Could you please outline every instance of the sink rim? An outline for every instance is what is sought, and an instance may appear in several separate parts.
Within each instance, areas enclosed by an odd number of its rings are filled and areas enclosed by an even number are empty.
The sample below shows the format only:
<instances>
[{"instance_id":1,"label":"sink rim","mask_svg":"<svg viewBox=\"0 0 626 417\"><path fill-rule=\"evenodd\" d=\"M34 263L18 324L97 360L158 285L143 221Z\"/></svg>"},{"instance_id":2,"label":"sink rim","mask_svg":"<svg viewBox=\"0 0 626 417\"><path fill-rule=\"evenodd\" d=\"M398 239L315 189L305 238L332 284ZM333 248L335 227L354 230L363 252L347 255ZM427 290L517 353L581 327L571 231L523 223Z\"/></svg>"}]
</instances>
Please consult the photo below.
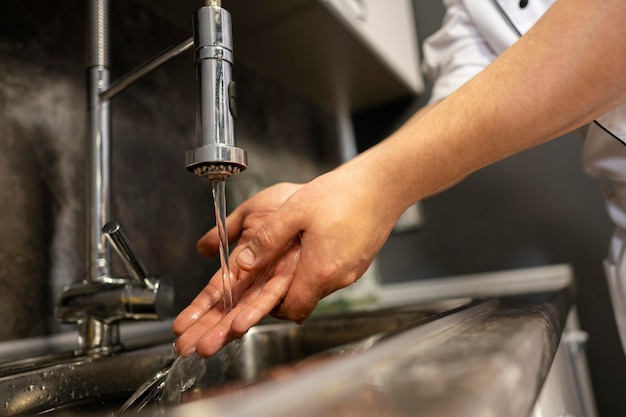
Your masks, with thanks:
<instances>
[{"instance_id":1,"label":"sink rim","mask_svg":"<svg viewBox=\"0 0 626 417\"><path fill-rule=\"evenodd\" d=\"M138 369L148 370L139 378L131 378L127 381L100 381L98 385L90 387L92 391L98 390L98 395L119 394L123 392L130 394L144 382L157 372L163 370L173 361L175 357L172 346L173 336L170 332L170 342L127 350L113 355L91 356L74 356L72 351L56 352L37 358L6 363L0 368L0 385L9 386L13 383L12 392L3 394L0 389L0 402L4 402L6 414L42 412L77 401L89 400L94 394L90 393L81 369L90 370L91 374L97 375L99 371L123 375L132 374L126 366L134 366ZM288 332L293 329L313 329L317 326L322 327L342 321L355 323L375 319L393 321L403 314L414 318L408 322L419 322L449 311L451 300L444 304L440 302L373 309L318 315L300 325L290 322L269 319L254 327L243 337L253 338L264 333L274 334L278 331ZM68 386L78 386L72 398L67 398L67 387L63 393L61 385L43 381L53 375L62 375L64 370L67 375L62 376ZM35 400L29 397L25 390L26 386L35 387L46 386L51 398ZM458 309L468 305L469 300L464 298L454 302ZM22 400L28 408L20 408L15 404ZM66 396L55 403L55 393ZM377 332L358 339L358 340L387 332ZM142 362L142 355L150 358ZM41 359L53 361L44 364ZM78 393L81 388L86 394ZM8 370L14 370L10 375Z\"/></svg>"}]
</instances>

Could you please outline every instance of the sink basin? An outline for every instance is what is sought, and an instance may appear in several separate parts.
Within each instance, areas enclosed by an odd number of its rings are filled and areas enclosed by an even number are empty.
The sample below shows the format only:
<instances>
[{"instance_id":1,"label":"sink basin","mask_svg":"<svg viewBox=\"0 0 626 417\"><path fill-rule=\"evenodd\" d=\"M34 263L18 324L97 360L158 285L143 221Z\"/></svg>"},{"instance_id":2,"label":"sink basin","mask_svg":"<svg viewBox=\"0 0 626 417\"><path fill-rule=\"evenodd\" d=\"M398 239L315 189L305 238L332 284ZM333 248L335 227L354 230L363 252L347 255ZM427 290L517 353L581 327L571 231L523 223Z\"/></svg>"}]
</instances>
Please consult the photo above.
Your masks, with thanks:
<instances>
[{"instance_id":1,"label":"sink basin","mask_svg":"<svg viewBox=\"0 0 626 417\"><path fill-rule=\"evenodd\" d=\"M301 367L315 365L317 360L365 349L386 337L407 327L414 327L469 304L468 298L408 307L399 307L312 317L302 325L268 320L254 327L239 341L230 344L214 357L205 361L207 372L199 385L202 389L199 396L215 395L233 386L247 386L284 372L296 372ZM175 358L172 347L173 336L166 331L160 338L153 336L149 346L136 347L114 355L77 357L71 352L59 352L41 357L24 359L0 364L0 415L14 415L40 413L58 409L83 411L87 410L114 411L142 384L170 366ZM159 344L154 345L154 340L162 340Z\"/></svg>"}]
</instances>

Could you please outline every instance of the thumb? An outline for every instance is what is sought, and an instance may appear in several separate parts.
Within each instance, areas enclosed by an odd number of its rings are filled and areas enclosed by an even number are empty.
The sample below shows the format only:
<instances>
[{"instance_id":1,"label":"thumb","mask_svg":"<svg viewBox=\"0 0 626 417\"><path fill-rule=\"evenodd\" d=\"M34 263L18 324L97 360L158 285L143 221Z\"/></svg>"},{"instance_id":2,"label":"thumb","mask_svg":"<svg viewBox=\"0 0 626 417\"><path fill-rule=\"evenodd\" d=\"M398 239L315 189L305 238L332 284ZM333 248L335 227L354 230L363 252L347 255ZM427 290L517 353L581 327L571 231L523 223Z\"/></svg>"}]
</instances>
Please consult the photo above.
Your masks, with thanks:
<instances>
[{"instance_id":1,"label":"thumb","mask_svg":"<svg viewBox=\"0 0 626 417\"><path fill-rule=\"evenodd\" d=\"M279 210L267 219L256 231L248 243L237 256L236 261L240 268L249 272L260 270L282 254L284 250L290 243L301 231L292 217L281 214L283 210Z\"/></svg>"}]
</instances>

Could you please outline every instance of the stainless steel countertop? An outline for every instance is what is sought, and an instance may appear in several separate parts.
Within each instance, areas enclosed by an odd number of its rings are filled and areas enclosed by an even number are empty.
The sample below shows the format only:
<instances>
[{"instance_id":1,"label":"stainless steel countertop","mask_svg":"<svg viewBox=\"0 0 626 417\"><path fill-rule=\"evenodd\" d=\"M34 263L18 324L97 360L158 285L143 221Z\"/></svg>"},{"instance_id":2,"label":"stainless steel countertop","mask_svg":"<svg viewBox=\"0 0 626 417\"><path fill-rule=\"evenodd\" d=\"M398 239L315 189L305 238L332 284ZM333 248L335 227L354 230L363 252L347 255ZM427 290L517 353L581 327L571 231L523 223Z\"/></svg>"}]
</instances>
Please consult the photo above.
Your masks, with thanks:
<instances>
[{"instance_id":1,"label":"stainless steel countertop","mask_svg":"<svg viewBox=\"0 0 626 417\"><path fill-rule=\"evenodd\" d=\"M442 278L417 282L383 285L378 303L373 309L468 297L474 300L471 305L428 319L425 323L396 332L366 349L358 349L342 355L314 358L314 366L302 366L277 378L240 389L228 390L226 394L159 411L159 415L192 417L196 415L209 416L342 416L428 416L447 417L489 416L528 417L552 362L572 303L572 270L567 264L546 267ZM71 332L53 337L0 344L0 360L21 352L21 357L74 347L76 334ZM168 334L170 322L140 326L129 326L122 335L129 345L155 335Z\"/></svg>"},{"instance_id":2,"label":"stainless steel countertop","mask_svg":"<svg viewBox=\"0 0 626 417\"><path fill-rule=\"evenodd\" d=\"M311 369L283 379L268 382L237 392L172 408L165 413L170 416L300 416L407 416L448 417L493 416L528 417L551 364L572 303L570 284L572 280L571 270L566 264L548 267L443 279L428 283L397 284L384 288L380 303L386 305L433 296L435 287L439 286L441 298L470 294L487 300L399 334L365 351L351 356L332 359Z\"/></svg>"}]
</instances>

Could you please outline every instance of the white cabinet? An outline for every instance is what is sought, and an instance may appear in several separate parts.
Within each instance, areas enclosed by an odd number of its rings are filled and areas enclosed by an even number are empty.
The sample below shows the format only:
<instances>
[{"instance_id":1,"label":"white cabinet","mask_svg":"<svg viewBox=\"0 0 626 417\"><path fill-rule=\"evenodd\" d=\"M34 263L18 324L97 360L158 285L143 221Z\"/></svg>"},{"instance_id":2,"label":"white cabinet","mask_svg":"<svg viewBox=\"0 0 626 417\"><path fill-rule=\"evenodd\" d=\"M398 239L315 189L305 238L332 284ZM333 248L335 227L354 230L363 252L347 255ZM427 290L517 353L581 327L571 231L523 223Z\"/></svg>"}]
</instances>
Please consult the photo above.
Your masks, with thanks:
<instances>
[{"instance_id":1,"label":"white cabinet","mask_svg":"<svg viewBox=\"0 0 626 417\"><path fill-rule=\"evenodd\" d=\"M223 0L222 6L231 13L233 30L235 63L252 67L262 74L285 85L330 111L359 110L418 93L424 89L419 66L419 53L412 0ZM199 5L198 0L136 0L146 4L170 19L184 30L191 32L191 14Z\"/></svg>"},{"instance_id":2,"label":"white cabinet","mask_svg":"<svg viewBox=\"0 0 626 417\"><path fill-rule=\"evenodd\" d=\"M392 74L405 84L408 90L417 94L423 90L423 82L419 66L419 48L412 0L319 0L335 16L369 49Z\"/></svg>"}]
</instances>

